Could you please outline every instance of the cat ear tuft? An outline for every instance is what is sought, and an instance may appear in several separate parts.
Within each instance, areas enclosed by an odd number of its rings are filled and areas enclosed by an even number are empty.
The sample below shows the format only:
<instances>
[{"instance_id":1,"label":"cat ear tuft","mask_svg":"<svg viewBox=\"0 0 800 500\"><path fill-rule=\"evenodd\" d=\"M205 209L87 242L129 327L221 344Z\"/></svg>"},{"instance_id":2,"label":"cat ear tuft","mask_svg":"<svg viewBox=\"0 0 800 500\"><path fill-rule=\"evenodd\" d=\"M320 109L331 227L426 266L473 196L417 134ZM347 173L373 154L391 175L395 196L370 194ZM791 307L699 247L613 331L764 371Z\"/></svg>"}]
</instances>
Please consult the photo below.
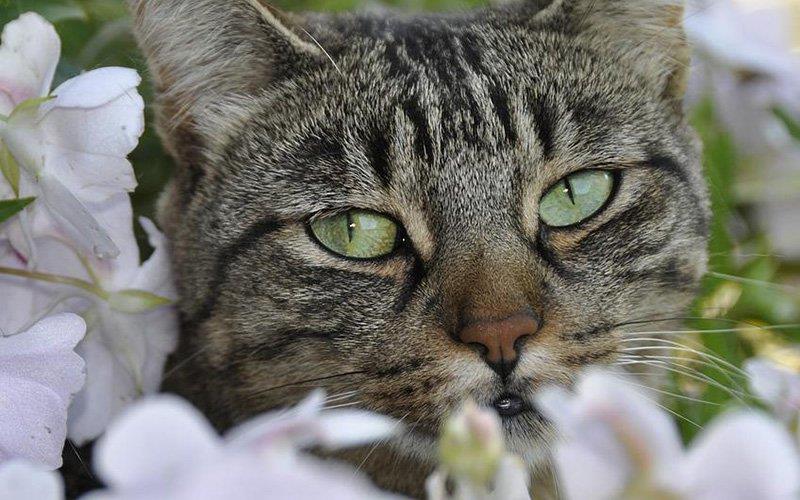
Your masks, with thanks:
<instances>
[{"instance_id":1,"label":"cat ear tuft","mask_svg":"<svg viewBox=\"0 0 800 500\"><path fill-rule=\"evenodd\" d=\"M288 17L258 0L127 0L133 18L135 35L146 57L157 96L159 129L168 148L179 163L193 163L198 152L208 147L208 142L225 133L225 126L245 112L237 103L280 78L297 66L320 60L322 51L303 30Z\"/></svg>"},{"instance_id":2,"label":"cat ear tuft","mask_svg":"<svg viewBox=\"0 0 800 500\"><path fill-rule=\"evenodd\" d=\"M683 26L685 0L553 0L536 15L538 22L551 24L574 33L577 37L585 39L593 46L605 46L618 53L620 57L633 63L643 75L654 80L663 90L664 98L679 104L685 93L690 63L690 49Z\"/></svg>"}]
</instances>

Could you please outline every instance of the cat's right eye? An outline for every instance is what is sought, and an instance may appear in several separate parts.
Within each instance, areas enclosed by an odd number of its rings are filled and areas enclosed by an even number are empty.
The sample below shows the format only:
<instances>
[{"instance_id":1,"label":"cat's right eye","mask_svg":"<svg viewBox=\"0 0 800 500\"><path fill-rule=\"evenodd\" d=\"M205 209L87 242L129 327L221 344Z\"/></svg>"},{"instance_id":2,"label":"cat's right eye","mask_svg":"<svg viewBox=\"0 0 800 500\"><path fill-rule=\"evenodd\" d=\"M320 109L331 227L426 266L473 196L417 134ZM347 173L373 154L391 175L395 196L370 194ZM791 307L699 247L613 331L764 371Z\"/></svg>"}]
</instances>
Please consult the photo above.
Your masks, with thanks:
<instances>
[{"instance_id":1,"label":"cat's right eye","mask_svg":"<svg viewBox=\"0 0 800 500\"><path fill-rule=\"evenodd\" d=\"M357 259L374 259L387 256L397 248L401 232L398 224L386 216L373 212L354 209L346 212L326 217L318 218L310 223L310 229L315 239L324 247L330 251L343 257Z\"/></svg>"}]
</instances>

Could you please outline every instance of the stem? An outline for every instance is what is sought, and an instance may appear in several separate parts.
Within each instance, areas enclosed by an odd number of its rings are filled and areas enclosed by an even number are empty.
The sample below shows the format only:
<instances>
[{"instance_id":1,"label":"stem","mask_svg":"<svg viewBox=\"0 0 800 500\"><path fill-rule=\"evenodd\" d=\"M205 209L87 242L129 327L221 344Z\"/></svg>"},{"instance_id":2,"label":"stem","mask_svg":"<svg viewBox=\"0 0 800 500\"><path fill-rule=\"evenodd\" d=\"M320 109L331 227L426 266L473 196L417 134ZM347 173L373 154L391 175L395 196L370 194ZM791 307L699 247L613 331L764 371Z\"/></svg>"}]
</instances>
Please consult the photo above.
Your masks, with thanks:
<instances>
[{"instance_id":1,"label":"stem","mask_svg":"<svg viewBox=\"0 0 800 500\"><path fill-rule=\"evenodd\" d=\"M0 274L22 277L46 282L70 286L81 289L104 300L108 300L110 294L94 284L78 279L65 276L55 275L32 271L28 271L0 266Z\"/></svg>"}]
</instances>

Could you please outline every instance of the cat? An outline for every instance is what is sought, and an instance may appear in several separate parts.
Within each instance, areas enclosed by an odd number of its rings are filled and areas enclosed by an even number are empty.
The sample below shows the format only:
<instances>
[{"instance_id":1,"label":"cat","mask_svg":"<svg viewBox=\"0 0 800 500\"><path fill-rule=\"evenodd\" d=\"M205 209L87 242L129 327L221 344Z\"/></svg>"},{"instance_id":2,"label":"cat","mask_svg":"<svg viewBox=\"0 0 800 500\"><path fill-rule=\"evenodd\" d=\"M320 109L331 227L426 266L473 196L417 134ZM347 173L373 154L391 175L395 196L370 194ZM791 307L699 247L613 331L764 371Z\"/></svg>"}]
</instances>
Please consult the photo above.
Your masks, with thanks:
<instances>
[{"instance_id":1,"label":"cat","mask_svg":"<svg viewBox=\"0 0 800 500\"><path fill-rule=\"evenodd\" d=\"M500 411L509 448L543 471L551 432L533 404L534 391L550 383L568 383L587 365L612 364L631 325L671 317L689 304L706 269L709 203L701 167L701 147L682 110L690 56L682 26L683 6L679 0L530 0L456 13L401 14L389 12L285 14L258 0L129 0L136 37L146 57L157 94L157 127L178 168L160 203L160 222L169 237L180 296L182 337L164 385L192 400L222 429L265 410L295 403L316 386L327 389L332 406L354 406L394 416L405 426L404 435L388 443L343 455L388 489L419 497L436 456L435 440L442 420L466 397Z\"/></svg>"}]
</instances>

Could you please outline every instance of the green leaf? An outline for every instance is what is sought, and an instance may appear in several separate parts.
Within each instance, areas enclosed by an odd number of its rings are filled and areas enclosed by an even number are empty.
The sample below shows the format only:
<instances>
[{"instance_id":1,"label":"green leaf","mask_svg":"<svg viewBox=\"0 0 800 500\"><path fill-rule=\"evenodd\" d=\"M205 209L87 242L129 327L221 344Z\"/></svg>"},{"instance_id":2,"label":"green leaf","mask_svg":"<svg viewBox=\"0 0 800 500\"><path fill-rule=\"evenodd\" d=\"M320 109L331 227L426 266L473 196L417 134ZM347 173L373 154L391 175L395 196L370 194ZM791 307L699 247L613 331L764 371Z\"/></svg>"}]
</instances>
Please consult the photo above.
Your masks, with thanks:
<instances>
[{"instance_id":1,"label":"green leaf","mask_svg":"<svg viewBox=\"0 0 800 500\"><path fill-rule=\"evenodd\" d=\"M784 110L777 107L774 111L775 115L785 124L789 132L795 139L800 140L800 123L796 120Z\"/></svg>"},{"instance_id":2,"label":"green leaf","mask_svg":"<svg viewBox=\"0 0 800 500\"><path fill-rule=\"evenodd\" d=\"M11 186L16 197L19 197L19 184L20 174L19 167L8 148L0 141L0 171Z\"/></svg>"},{"instance_id":3,"label":"green leaf","mask_svg":"<svg viewBox=\"0 0 800 500\"><path fill-rule=\"evenodd\" d=\"M35 198L25 198L9 200L4 200L0 201L0 223L4 222L21 211L28 205L33 202Z\"/></svg>"}]
</instances>

